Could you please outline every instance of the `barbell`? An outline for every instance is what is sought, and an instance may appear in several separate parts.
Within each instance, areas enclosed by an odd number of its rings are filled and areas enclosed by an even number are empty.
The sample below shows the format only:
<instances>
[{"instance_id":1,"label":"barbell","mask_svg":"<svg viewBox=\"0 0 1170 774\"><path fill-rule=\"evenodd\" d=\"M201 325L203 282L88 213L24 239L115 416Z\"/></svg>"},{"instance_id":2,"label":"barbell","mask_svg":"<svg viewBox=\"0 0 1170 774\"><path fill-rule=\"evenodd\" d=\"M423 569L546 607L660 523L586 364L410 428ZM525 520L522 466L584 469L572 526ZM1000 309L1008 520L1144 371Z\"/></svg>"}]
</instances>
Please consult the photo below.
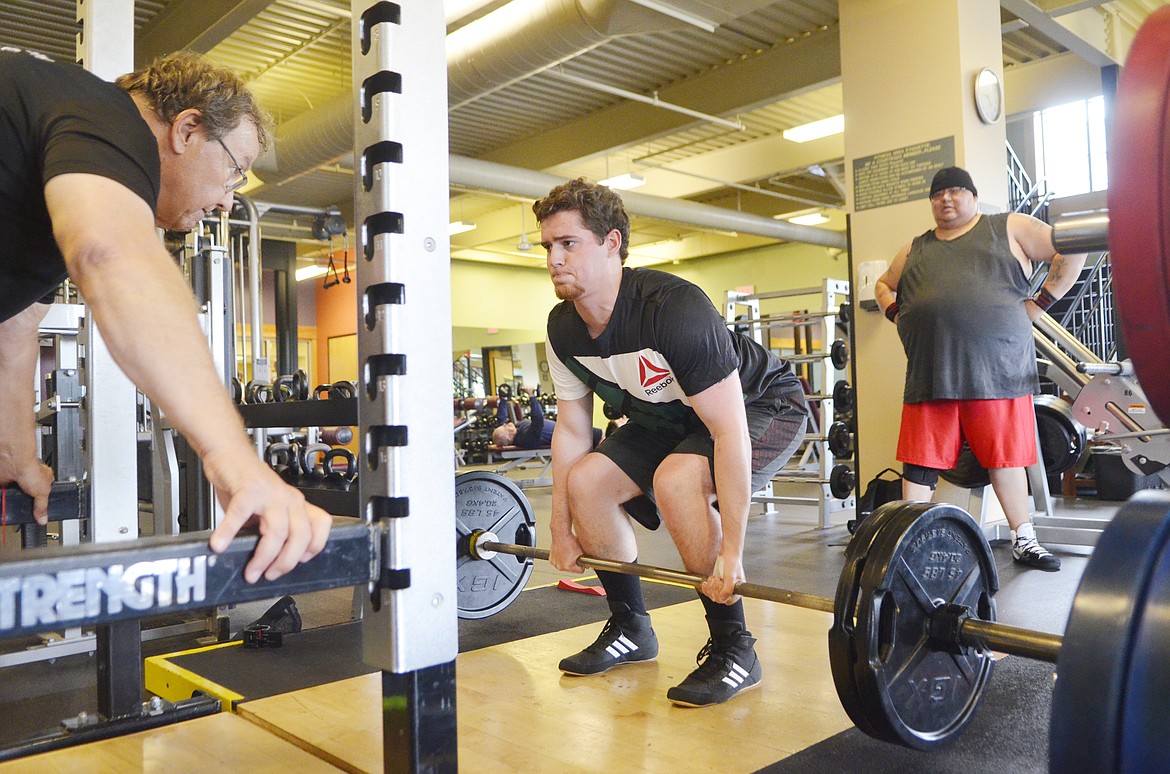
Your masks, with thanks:
<instances>
[{"instance_id":1,"label":"barbell","mask_svg":"<svg viewBox=\"0 0 1170 774\"><path fill-rule=\"evenodd\" d=\"M999 580L992 551L975 520L957 506L903 501L887 503L862 522L846 550L845 564L833 599L751 583L736 584L736 594L834 614L828 638L831 671L841 704L857 727L872 737L926 751L952 740L971 722L994 668L994 651L1056 664L1058 677L1050 728L1050 760L1053 771L1115 771L1122 756L1135 756L1157 770L1170 771L1170 703L1170 557L1170 495L1149 491L1122 507L1101 537L1083 575L1064 637L997 623L995 601ZM514 601L531 575L534 559L548 560L549 551L535 547L535 523L529 502L514 482L490 472L474 471L456 477L458 590L460 617L483 618L501 611ZM664 568L586 556L578 559L579 566L700 587L704 576Z\"/></svg>"}]
</instances>

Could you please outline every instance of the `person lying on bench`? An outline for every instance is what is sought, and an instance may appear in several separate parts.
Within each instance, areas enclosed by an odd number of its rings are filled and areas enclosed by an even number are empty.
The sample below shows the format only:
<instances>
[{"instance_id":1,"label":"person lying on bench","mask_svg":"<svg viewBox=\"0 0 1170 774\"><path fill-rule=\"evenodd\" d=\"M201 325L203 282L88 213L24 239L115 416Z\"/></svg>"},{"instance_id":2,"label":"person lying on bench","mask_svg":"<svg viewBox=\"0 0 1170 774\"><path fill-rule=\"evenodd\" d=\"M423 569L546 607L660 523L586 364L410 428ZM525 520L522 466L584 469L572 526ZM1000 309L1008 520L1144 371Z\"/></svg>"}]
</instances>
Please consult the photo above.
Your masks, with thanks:
<instances>
[{"instance_id":1,"label":"person lying on bench","mask_svg":"<svg viewBox=\"0 0 1170 774\"><path fill-rule=\"evenodd\" d=\"M528 396L529 406L529 418L516 422L508 420L496 427L492 434L492 443L500 447L515 446L521 449L549 448L555 426L555 420L545 420L542 407L532 388L523 388L522 391ZM503 419L509 417L508 400L501 400L497 407L497 417ZM601 430L594 427L594 447L601 441Z\"/></svg>"}]
</instances>

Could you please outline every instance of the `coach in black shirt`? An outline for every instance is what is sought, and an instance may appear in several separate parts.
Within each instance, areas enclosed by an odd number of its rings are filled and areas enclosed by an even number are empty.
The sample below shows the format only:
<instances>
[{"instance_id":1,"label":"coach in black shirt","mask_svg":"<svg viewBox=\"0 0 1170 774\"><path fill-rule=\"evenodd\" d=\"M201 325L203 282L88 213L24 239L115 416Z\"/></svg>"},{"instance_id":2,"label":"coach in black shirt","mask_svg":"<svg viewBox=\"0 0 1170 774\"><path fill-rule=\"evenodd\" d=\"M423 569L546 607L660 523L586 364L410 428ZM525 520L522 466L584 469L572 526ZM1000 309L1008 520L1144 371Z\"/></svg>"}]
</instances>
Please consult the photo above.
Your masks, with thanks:
<instances>
[{"instance_id":1,"label":"coach in black shirt","mask_svg":"<svg viewBox=\"0 0 1170 774\"><path fill-rule=\"evenodd\" d=\"M44 522L53 474L35 458L33 388L38 351L37 332L53 289L68 277L76 284L118 364L195 448L225 508L224 520L211 537L211 548L221 551L244 524L258 522L262 537L245 572L246 579L275 578L322 550L331 518L282 482L256 455L212 363L192 295L155 229L190 230L206 215L230 209L235 191L246 182L246 172L268 142L268 119L237 75L187 51L169 55L111 85L76 66L17 49L0 48L0 413L0 484L14 483L35 498L35 515Z\"/></svg>"}]
</instances>

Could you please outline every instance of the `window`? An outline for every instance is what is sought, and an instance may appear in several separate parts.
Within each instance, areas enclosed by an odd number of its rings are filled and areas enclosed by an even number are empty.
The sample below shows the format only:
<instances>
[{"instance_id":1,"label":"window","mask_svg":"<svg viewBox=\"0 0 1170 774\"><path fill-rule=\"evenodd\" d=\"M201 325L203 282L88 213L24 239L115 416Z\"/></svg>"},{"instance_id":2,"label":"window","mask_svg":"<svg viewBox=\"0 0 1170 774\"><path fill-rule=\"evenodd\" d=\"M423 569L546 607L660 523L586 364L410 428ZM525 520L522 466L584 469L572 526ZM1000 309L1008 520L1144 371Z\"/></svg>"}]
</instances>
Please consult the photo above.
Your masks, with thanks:
<instances>
[{"instance_id":1,"label":"window","mask_svg":"<svg viewBox=\"0 0 1170 774\"><path fill-rule=\"evenodd\" d=\"M1045 109L1034 114L1034 129L1037 152L1037 173L1040 180L1046 181L1047 190L1058 197L1069 196L1103 190L1108 187L1103 96Z\"/></svg>"}]
</instances>

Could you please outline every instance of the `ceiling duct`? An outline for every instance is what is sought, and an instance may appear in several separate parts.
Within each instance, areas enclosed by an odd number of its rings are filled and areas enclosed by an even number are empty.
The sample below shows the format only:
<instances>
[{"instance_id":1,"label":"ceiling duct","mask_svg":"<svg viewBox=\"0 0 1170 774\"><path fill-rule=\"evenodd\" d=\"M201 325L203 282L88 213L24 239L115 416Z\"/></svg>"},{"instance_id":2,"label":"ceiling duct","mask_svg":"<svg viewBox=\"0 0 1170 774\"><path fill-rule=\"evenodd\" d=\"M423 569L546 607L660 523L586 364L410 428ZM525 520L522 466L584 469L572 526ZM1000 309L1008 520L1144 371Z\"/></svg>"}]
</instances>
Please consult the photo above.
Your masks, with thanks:
<instances>
[{"instance_id":1,"label":"ceiling duct","mask_svg":"<svg viewBox=\"0 0 1170 774\"><path fill-rule=\"evenodd\" d=\"M515 0L447 36L448 96L451 109L456 109L480 97L584 53L616 36L682 29L689 26L680 20L625 0Z\"/></svg>"},{"instance_id":2,"label":"ceiling duct","mask_svg":"<svg viewBox=\"0 0 1170 774\"><path fill-rule=\"evenodd\" d=\"M588 51L616 36L684 29L688 23L627 0L515 0L447 36L447 54L449 105L453 108ZM257 170L268 184L277 184L352 155L354 110L352 94L345 93L312 111L282 124L276 132L275 150L257 162ZM626 192L622 195L629 213L658 219L844 249L846 245L842 234L693 202ZM543 173L451 155L451 183L535 198L541 197L565 179ZM764 0L729 0L713 5L695 0L655 0L654 5L684 7L689 12L717 7L724 16L733 13L742 15L768 3Z\"/></svg>"},{"instance_id":3,"label":"ceiling duct","mask_svg":"<svg viewBox=\"0 0 1170 774\"><path fill-rule=\"evenodd\" d=\"M844 233L808 226L802 226L761 216L689 201L623 191L621 195L628 214L714 229L733 231L776 239L846 249L847 243ZM542 198L554 187L565 182L565 178L544 173L451 154L449 158L449 176L452 184L505 193L530 198Z\"/></svg>"},{"instance_id":4,"label":"ceiling duct","mask_svg":"<svg viewBox=\"0 0 1170 774\"><path fill-rule=\"evenodd\" d=\"M260 177L268 184L284 183L321 166L334 163L343 158L352 157L354 141L354 97L348 92L339 95L313 110L301 114L277 126L272 148L258 159L254 165Z\"/></svg>"},{"instance_id":5,"label":"ceiling duct","mask_svg":"<svg viewBox=\"0 0 1170 774\"><path fill-rule=\"evenodd\" d=\"M686 23L624 0L516 0L446 36L449 102L451 109L588 51L615 36L683 29ZM317 167L337 161L353 150L353 96L349 91L277 127L274 150L258 161L257 169L267 184L284 183Z\"/></svg>"}]
</instances>

